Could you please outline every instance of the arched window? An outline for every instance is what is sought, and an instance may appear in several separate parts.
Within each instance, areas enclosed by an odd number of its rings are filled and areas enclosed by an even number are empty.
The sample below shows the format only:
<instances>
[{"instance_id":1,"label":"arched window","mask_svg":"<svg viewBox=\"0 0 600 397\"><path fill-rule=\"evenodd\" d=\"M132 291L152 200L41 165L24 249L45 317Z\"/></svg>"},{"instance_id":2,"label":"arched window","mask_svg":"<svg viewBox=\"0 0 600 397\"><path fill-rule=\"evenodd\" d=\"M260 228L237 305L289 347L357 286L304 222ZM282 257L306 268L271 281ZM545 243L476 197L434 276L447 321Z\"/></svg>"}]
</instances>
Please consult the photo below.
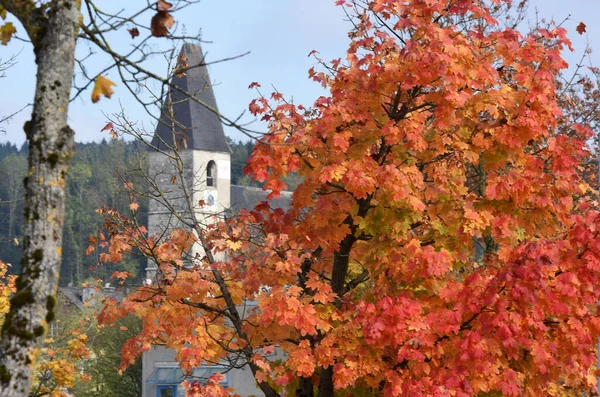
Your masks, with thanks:
<instances>
[{"instance_id":1,"label":"arched window","mask_svg":"<svg viewBox=\"0 0 600 397\"><path fill-rule=\"evenodd\" d=\"M216 187L217 175L217 171L216 164L215 162L211 160L208 164L206 174L207 174L206 185L210 187Z\"/></svg>"}]
</instances>

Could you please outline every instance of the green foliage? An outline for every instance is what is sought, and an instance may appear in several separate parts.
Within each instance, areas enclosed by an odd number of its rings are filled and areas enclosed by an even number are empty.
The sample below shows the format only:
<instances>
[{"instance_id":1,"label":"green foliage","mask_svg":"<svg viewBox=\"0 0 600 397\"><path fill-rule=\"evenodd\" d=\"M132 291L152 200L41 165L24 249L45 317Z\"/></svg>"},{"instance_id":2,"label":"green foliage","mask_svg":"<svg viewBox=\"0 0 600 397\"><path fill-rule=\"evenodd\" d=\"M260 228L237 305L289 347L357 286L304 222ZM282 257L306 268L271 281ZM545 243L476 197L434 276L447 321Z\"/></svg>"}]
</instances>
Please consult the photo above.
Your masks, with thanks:
<instances>
[{"instance_id":1,"label":"green foliage","mask_svg":"<svg viewBox=\"0 0 600 397\"><path fill-rule=\"evenodd\" d=\"M140 151L137 143L113 139L109 142L77 144L77 148L66 183L67 192L64 240L60 282L63 286L71 283L77 285L87 278L107 280L114 270L125 270L135 274L146 265L132 256L125 269L111 267L95 267L98 261L96 252L89 256L85 255L89 235L95 235L102 226L103 219L95 210L103 205L110 206L127 214L129 206L128 196L122 190L123 182L129 176L121 170L131 169L139 160ZM0 258L13 265L10 272L18 272L21 256L24 213L23 203L24 187L23 180L27 171L27 151L25 145L21 150L9 143L0 143L0 178L3 182L0 186ZM139 215L144 217L147 212L147 204L141 199Z\"/></svg>"},{"instance_id":2,"label":"green foliage","mask_svg":"<svg viewBox=\"0 0 600 397\"><path fill-rule=\"evenodd\" d=\"M21 249L19 245L19 237L22 233L24 198L25 188L24 190L23 180L26 174L27 160L25 156L17 151L16 147L12 147L8 145L0 145L0 179L2 182L0 185L0 244L6 248L2 250L2 260L8 263L16 264L20 263Z\"/></svg>"},{"instance_id":3,"label":"green foliage","mask_svg":"<svg viewBox=\"0 0 600 397\"><path fill-rule=\"evenodd\" d=\"M129 213L129 199L122 186L125 180L135 180L135 169L140 167L140 155L143 151L136 142L126 142L122 140L113 140L97 143L78 143L67 180L67 194L64 239L63 244L63 261L61 265L60 286L77 285L87 279L102 279L107 281L114 271L126 271L142 277L141 270L146 266L146 262L132 255L118 265L108 264L98 267L98 255L102 252L97 250L89 256L85 255L89 235L95 235L102 226L103 218L95 211L102 206L111 207L125 214ZM0 186L0 258L13 265L10 272L18 272L21 258L22 229L24 213L23 202L24 189L23 180L26 174L27 160L27 146L20 148L10 143L0 143L0 178L3 182ZM228 137L228 142L232 150L231 159L231 184L262 186L243 175L243 170L254 147L254 142L233 141ZM147 201L140 197L138 214L141 225L146 223ZM301 180L295 173L286 177L284 181L290 190L294 189Z\"/></svg>"},{"instance_id":4,"label":"green foliage","mask_svg":"<svg viewBox=\"0 0 600 397\"><path fill-rule=\"evenodd\" d=\"M86 362L84 370L92 379L88 382L81 382L75 385L73 392L75 396L97 397L112 396L141 396L142 374L142 364L140 358L120 374L121 349L124 343L139 333L141 326L139 319L131 316L122 319L113 326L107 326L100 328L95 327L95 333L89 335L89 347L92 352L92 358Z\"/></svg>"},{"instance_id":5,"label":"green foliage","mask_svg":"<svg viewBox=\"0 0 600 397\"><path fill-rule=\"evenodd\" d=\"M42 350L35 383L28 397L40 397L49 395L54 390L62 389L73 396L97 397L104 396L141 396L142 374L142 367L140 359L121 373L119 369L121 362L121 347L141 330L140 320L132 316L124 318L112 326L99 327L93 313L100 303L98 300L88 305L80 301L81 290L73 288L60 289L57 298L57 319L51 324L46 340L46 344Z\"/></svg>"},{"instance_id":6,"label":"green foliage","mask_svg":"<svg viewBox=\"0 0 600 397\"><path fill-rule=\"evenodd\" d=\"M231 138L227 137L228 143L232 151L231 156L231 183L235 185L248 185L244 181L249 181L249 179L243 175L243 170L254 147L254 143L250 141L244 142L240 141L234 142Z\"/></svg>"}]
</instances>

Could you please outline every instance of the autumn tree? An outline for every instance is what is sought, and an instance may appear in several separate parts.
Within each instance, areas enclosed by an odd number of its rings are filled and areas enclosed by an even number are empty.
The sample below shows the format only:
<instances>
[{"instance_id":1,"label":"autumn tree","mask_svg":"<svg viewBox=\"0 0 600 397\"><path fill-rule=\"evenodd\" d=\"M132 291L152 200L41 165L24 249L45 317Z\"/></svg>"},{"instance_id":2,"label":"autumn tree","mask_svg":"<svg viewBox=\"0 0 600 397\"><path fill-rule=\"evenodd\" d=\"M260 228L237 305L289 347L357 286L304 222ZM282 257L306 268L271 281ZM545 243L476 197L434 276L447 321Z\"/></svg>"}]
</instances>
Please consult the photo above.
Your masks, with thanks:
<instances>
[{"instance_id":1,"label":"autumn tree","mask_svg":"<svg viewBox=\"0 0 600 397\"><path fill-rule=\"evenodd\" d=\"M23 256L20 276L16 282L17 291L11 299L11 306L3 324L0 342L0 395L7 396L26 396L31 384L33 368L49 323L54 317L55 295L60 268L65 198L65 179L74 150L74 131L66 124L70 102L90 88L92 103L111 96L115 85L106 75L113 70L120 76L121 87L134 94L154 80L169 85L168 78L153 73L144 67L145 62L158 50L152 41L156 38L187 40L198 40L197 36L189 37L175 34L174 13L198 2L194 0L179 0L174 5L166 1L146 2L129 13L111 13L104 10L91 0L0 0L0 42L5 45L16 35L30 41L37 66L36 86L34 95L31 120L24 125L28 146L28 171L25 180L25 194ZM132 46L122 54L111 45L112 40L108 37L110 32L117 32L132 41ZM104 54L109 60L105 68L93 74L94 53ZM80 59L75 58L76 42L85 41L91 50ZM160 94L155 100L136 99L152 114L161 98ZM6 19L9 13L21 24L17 26ZM73 80L76 69L81 78ZM169 50L160 53L168 56ZM229 120L219 115L225 123Z\"/></svg>"},{"instance_id":2,"label":"autumn tree","mask_svg":"<svg viewBox=\"0 0 600 397\"><path fill-rule=\"evenodd\" d=\"M274 209L266 201L207 231L195 216L197 203L190 203L186 229L175 230L164 240L150 234L135 221L105 208L110 239L103 261L116 261L134 247L159 264L159 282L139 289L122 302L108 301L101 320L109 322L132 313L143 319L143 330L127 344L122 354L125 365L159 341L174 350L186 373L200 365L226 363L231 369L248 365L264 395L330 396L357 393L391 396L552 395L561 392L576 395L596 388L597 341L600 334L597 281L600 274L599 211L581 170L592 156L586 141L592 136L585 120L564 117L566 95L580 95L558 82L567 65L560 53L570 46L564 27L541 28L525 34L495 18L513 4L508 1L341 0L353 23L346 61L336 60L308 74L329 91L309 109L287 102L279 92L251 102L250 111L269 123L269 131L254 149L245 171L277 197L286 186L282 179L295 171L301 178L288 210ZM204 382L188 382L188 396L230 396L236 391L223 388L217 374ZM203 256L186 258L194 245L200 245ZM180 169L176 179L185 187L185 173Z\"/></svg>"}]
</instances>

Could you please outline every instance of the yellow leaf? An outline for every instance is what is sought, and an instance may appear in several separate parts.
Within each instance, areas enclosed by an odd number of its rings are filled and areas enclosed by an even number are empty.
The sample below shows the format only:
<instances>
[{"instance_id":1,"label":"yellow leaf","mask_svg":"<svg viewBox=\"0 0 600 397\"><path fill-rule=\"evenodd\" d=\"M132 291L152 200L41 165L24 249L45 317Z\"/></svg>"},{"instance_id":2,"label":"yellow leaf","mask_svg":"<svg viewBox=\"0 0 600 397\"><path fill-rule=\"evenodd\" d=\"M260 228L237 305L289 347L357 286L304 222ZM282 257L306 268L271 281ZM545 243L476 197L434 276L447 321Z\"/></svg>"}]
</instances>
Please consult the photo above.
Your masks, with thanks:
<instances>
[{"instance_id":1,"label":"yellow leaf","mask_svg":"<svg viewBox=\"0 0 600 397\"><path fill-rule=\"evenodd\" d=\"M2 45L7 45L10 40L12 36L16 31L16 29L12 23L11 22L7 22L2 26L0 28L0 41Z\"/></svg>"},{"instance_id":2,"label":"yellow leaf","mask_svg":"<svg viewBox=\"0 0 600 397\"><path fill-rule=\"evenodd\" d=\"M237 250L242 247L242 242L240 241L235 241L228 240L227 242L227 246L232 250Z\"/></svg>"},{"instance_id":3,"label":"yellow leaf","mask_svg":"<svg viewBox=\"0 0 600 397\"><path fill-rule=\"evenodd\" d=\"M115 83L108 79L102 76L98 76L95 82L91 98L93 103L99 102L101 94L108 98L110 98L113 93L113 91L111 87L115 85Z\"/></svg>"}]
</instances>

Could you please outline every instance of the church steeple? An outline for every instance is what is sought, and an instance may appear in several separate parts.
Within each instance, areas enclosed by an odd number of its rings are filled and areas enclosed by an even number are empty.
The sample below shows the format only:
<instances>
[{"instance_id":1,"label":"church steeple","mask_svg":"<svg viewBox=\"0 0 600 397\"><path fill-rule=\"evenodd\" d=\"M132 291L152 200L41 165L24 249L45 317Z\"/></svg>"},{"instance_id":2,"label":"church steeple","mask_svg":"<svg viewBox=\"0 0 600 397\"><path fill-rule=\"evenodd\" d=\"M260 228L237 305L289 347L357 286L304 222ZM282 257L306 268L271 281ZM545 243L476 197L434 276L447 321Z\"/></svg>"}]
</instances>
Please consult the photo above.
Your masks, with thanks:
<instances>
[{"instance_id":1,"label":"church steeple","mask_svg":"<svg viewBox=\"0 0 600 397\"><path fill-rule=\"evenodd\" d=\"M152 144L161 149L165 148L163 141L173 146L184 147L182 140L185 139L185 146L189 149L213 152L231 153L219 117L212 111L208 107L218 111L217 105L207 67L199 44L185 43L182 48L178 60L179 66L184 72L173 75L171 83L175 86L192 95L205 105L203 105L189 98L185 94L174 88L169 88L169 99L162 111L161 118L157 125ZM170 115L172 113L176 123L172 122ZM175 136L171 129L175 123Z\"/></svg>"}]
</instances>

